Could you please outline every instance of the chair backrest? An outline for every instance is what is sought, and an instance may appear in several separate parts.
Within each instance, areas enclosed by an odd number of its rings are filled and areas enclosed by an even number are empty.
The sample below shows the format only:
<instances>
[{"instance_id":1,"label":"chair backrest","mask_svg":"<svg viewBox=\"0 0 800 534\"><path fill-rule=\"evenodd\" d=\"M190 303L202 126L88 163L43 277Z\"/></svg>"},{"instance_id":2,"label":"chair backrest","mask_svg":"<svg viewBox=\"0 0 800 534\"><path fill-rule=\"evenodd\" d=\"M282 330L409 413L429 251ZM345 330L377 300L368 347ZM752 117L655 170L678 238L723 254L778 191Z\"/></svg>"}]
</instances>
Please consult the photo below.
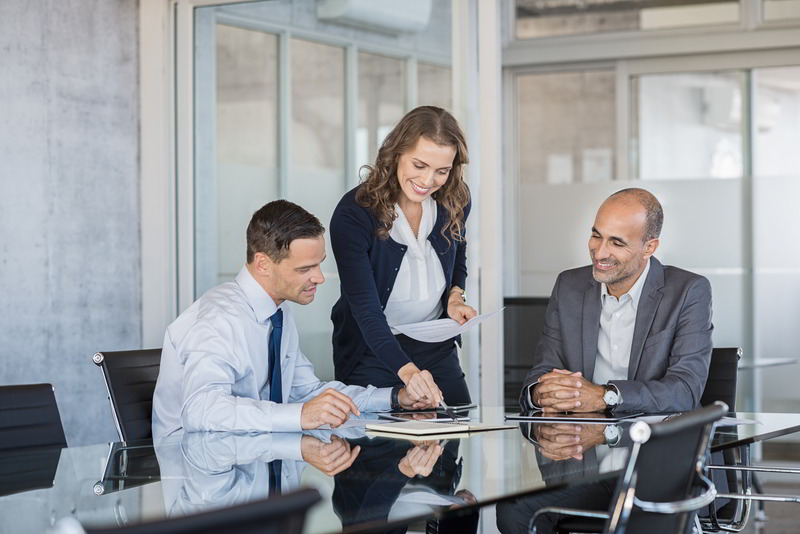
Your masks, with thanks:
<instances>
[{"instance_id":1,"label":"chair backrest","mask_svg":"<svg viewBox=\"0 0 800 534\"><path fill-rule=\"evenodd\" d=\"M504 400L505 406L517 407L523 382L532 365L532 356L540 337L544 323L544 317L549 301L548 297L504 297L504 304L505 309L503 314L504 328Z\"/></svg>"},{"instance_id":2,"label":"chair backrest","mask_svg":"<svg viewBox=\"0 0 800 534\"><path fill-rule=\"evenodd\" d=\"M319 492L314 489L305 489L296 492L226 508L177 518L117 528L100 530L88 529L86 534L217 534L223 532L233 532L237 534L301 534L307 512L312 506L321 500Z\"/></svg>"},{"instance_id":3,"label":"chair backrest","mask_svg":"<svg viewBox=\"0 0 800 534\"><path fill-rule=\"evenodd\" d=\"M0 451L26 449L38 447L64 448L67 444L52 384L32 384L24 385L0 386Z\"/></svg>"},{"instance_id":4,"label":"chair backrest","mask_svg":"<svg viewBox=\"0 0 800 534\"><path fill-rule=\"evenodd\" d=\"M702 476L702 470L707 449L714 425L728 410L727 406L719 402L712 405L651 425L641 422L634 423L630 431L634 444L626 471L619 483L612 505L612 516L606 526L607 532L645 532L653 534L686 532L689 527L692 511L706 506L714 499L710 487L700 502L688 501L697 491L697 482ZM672 513L658 513L647 510L664 503L669 507L679 507Z\"/></svg>"},{"instance_id":5,"label":"chair backrest","mask_svg":"<svg viewBox=\"0 0 800 534\"><path fill-rule=\"evenodd\" d=\"M97 352L91 360L102 369L116 427L121 441L132 441L152 438L152 400L160 365L161 349L144 349L138 350L111 352Z\"/></svg>"},{"instance_id":6,"label":"chair backrest","mask_svg":"<svg viewBox=\"0 0 800 534\"><path fill-rule=\"evenodd\" d=\"M735 411L735 406L738 371L738 363L742 354L742 348L732 347L734 348L713 348L707 381L699 405L704 406L712 405L715 401L721 401L728 405L729 409Z\"/></svg>"}]
</instances>

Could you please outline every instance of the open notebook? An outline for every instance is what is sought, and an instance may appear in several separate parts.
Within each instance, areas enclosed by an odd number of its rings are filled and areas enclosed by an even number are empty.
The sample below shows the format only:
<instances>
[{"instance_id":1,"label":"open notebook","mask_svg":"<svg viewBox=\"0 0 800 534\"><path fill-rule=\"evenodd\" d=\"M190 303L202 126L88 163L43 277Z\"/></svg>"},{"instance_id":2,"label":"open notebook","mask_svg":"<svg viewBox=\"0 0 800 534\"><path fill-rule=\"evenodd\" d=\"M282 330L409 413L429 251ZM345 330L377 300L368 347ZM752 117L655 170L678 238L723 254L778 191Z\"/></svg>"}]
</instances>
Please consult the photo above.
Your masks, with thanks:
<instances>
[{"instance_id":1,"label":"open notebook","mask_svg":"<svg viewBox=\"0 0 800 534\"><path fill-rule=\"evenodd\" d=\"M518 427L516 426L475 423L469 424L465 423L445 422L412 421L377 424L366 424L367 430L376 435L381 435L400 434L410 436L421 436L440 435L460 433L466 434L485 431L511 429Z\"/></svg>"}]
</instances>

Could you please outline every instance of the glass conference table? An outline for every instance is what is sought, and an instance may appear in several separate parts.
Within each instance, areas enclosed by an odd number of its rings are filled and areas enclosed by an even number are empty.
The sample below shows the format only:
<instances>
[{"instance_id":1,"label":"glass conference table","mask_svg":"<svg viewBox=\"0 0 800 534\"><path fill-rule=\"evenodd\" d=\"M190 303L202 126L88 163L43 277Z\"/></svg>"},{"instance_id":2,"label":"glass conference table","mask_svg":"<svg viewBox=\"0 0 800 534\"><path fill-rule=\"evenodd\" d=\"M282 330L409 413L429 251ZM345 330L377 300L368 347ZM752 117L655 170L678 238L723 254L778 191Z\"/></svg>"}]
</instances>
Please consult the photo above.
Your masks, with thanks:
<instances>
[{"instance_id":1,"label":"glass conference table","mask_svg":"<svg viewBox=\"0 0 800 534\"><path fill-rule=\"evenodd\" d=\"M402 439L373 437L357 422L349 428L293 434L286 433L239 435L216 433L185 434L156 442L116 443L0 455L0 531L44 534L60 517L75 516L85 527L106 527L131 524L211 510L266 498L277 489L270 481L270 461L281 472L280 492L306 487L317 488L323 499L308 514L305 533L326 533L359 530L380 525L400 527L423 520L455 523L459 532L475 531L482 508L506 499L615 478L626 461L627 449L602 444L604 426L585 425L586 449L577 457L561 460L547 448L548 424L514 423L512 429L473 434L466 438L417 443ZM716 451L800 431L800 414L739 413L730 415L759 422L718 428L711 448ZM471 412L472 421L503 423L504 408L485 408ZM336 474L336 462L322 462L325 453L353 464ZM617 428L625 436L630 422Z\"/></svg>"}]
</instances>

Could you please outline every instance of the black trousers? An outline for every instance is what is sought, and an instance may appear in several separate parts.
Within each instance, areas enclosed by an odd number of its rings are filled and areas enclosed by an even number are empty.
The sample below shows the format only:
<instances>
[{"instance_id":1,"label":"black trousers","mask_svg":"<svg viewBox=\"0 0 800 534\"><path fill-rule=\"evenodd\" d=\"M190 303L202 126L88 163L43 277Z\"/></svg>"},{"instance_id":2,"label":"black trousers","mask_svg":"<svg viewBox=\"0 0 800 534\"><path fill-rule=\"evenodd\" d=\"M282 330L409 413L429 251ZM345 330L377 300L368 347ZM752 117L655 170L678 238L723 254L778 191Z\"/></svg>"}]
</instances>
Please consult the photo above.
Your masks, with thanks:
<instances>
[{"instance_id":1,"label":"black trousers","mask_svg":"<svg viewBox=\"0 0 800 534\"><path fill-rule=\"evenodd\" d=\"M437 385L443 393L445 402L449 404L470 404L471 400L464 374L460 366L455 341L451 340L437 343L427 343L418 341L401 334L396 337L402 348L420 370L428 370L432 375ZM348 384L365 386L370 385L378 387L391 387L404 384L399 377L375 356L368 348L349 375L343 381Z\"/></svg>"}]
</instances>

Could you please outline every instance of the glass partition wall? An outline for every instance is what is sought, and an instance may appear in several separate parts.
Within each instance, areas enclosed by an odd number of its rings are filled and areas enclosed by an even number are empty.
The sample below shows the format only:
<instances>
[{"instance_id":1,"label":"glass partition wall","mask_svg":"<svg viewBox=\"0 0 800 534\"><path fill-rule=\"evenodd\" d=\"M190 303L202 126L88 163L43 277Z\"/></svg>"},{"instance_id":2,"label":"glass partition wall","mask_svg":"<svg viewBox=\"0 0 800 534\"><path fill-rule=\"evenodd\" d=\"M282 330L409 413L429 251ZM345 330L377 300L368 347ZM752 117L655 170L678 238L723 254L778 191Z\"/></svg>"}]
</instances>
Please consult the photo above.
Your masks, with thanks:
<instances>
[{"instance_id":1,"label":"glass partition wall","mask_svg":"<svg viewBox=\"0 0 800 534\"><path fill-rule=\"evenodd\" d=\"M516 0L509 57L514 63L505 69L511 100L506 107L506 119L514 136L506 167L511 168L505 201L514 228L507 242L519 258L505 269L507 297L548 297L558 272L589 263L587 243L596 209L608 194L626 187L645 187L662 201L666 217L657 256L661 261L702 274L712 282L715 346L741 346L748 363L774 358L797 358L800 284L800 263L794 247L786 246L800 230L791 206L800 191L800 168L794 153L800 145L800 46L712 54L703 48L703 36L719 32L718 47L738 48L754 27L767 31L775 22L765 14L783 12L780 29L793 26L792 2L758 2L763 9L755 11L750 3L697 1L667 2L564 1L542 2ZM798 411L800 399L790 385L800 380L800 365L740 372L739 409ZM667 29L681 10L704 15L691 22L706 21L701 29ZM520 50L530 50L529 65L522 60ZM615 50L624 51L624 58L612 57ZM558 63L558 57L569 57L569 63ZM537 40L536 47L520 40Z\"/></svg>"},{"instance_id":2,"label":"glass partition wall","mask_svg":"<svg viewBox=\"0 0 800 534\"><path fill-rule=\"evenodd\" d=\"M386 134L406 111L420 104L451 105L450 61L450 2L436 2L428 16L433 23L395 33L319 20L317 2L310 0L289 2L266 1L195 8L194 13L194 231L193 300L217 284L233 279L245 261L245 229L253 212L267 202L283 197L313 212L327 228L334 208L343 194L359 182L359 167L372 162ZM328 243L328 257L322 265L327 282L320 286L313 305L292 307L301 336L301 349L311 360L320 379L333 379L330 311L340 292L334 259Z\"/></svg>"}]
</instances>

